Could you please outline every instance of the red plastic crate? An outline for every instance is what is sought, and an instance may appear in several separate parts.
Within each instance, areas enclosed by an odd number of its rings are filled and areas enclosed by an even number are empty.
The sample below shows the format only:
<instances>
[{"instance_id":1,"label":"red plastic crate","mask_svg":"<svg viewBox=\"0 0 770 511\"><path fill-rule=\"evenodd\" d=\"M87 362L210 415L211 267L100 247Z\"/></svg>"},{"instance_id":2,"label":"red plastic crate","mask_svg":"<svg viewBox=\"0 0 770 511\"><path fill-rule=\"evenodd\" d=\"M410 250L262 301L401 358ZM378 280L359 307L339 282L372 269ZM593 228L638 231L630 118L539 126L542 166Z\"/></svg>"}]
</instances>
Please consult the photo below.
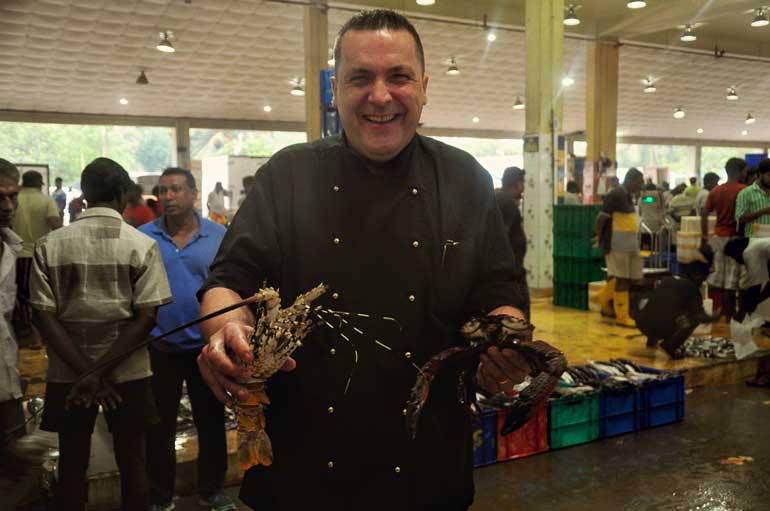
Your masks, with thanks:
<instances>
[{"instance_id":1,"label":"red plastic crate","mask_svg":"<svg viewBox=\"0 0 770 511\"><path fill-rule=\"evenodd\" d=\"M547 406L543 406L536 413L524 426L509 435L503 436L500 432L505 421L506 410L498 410L497 427L497 461L499 462L528 456L549 450L548 441L548 413Z\"/></svg>"}]
</instances>

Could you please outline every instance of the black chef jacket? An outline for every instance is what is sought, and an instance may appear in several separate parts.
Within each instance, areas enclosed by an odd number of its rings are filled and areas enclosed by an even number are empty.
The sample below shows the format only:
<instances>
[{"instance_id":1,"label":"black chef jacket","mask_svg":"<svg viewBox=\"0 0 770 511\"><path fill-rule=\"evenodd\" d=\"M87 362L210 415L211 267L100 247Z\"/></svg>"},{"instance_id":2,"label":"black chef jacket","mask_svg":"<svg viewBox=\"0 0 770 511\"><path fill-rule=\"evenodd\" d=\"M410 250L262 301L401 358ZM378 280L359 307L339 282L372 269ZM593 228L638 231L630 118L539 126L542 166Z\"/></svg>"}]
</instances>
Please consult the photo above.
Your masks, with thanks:
<instances>
[{"instance_id":1,"label":"black chef jacket","mask_svg":"<svg viewBox=\"0 0 770 511\"><path fill-rule=\"evenodd\" d=\"M254 467L245 474L240 497L258 510L334 509L339 510L384 510L467 509L473 498L471 420L459 404L453 382L438 380L426 407L416 442L408 437L405 426L406 403L417 373L415 367L442 350L464 342L456 332L469 315L486 313L501 305L524 306L523 296L514 279L513 259L494 198L490 175L468 153L417 134L382 176L369 172L364 160L348 147L344 135L289 147L276 154L256 175L256 182L229 228L202 289L225 286L245 297L255 292L263 282L280 289L284 307L298 295L323 282L331 287L318 303L335 309L396 318L401 326L374 318L353 320L364 335L342 325L349 342L327 327L318 327L294 354L298 367L290 373L278 372L268 383L267 431L272 440L276 460L271 467Z\"/></svg>"}]
</instances>

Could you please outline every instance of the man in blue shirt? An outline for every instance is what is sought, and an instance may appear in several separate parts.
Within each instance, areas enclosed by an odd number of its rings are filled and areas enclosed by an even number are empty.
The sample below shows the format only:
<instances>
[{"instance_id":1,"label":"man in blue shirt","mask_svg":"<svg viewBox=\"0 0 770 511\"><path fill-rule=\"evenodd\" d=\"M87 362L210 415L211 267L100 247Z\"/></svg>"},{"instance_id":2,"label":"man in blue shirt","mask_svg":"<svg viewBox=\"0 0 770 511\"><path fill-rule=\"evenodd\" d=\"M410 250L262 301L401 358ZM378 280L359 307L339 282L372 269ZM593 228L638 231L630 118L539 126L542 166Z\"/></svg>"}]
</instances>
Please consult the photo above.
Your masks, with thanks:
<instances>
[{"instance_id":1,"label":"man in blue shirt","mask_svg":"<svg viewBox=\"0 0 770 511\"><path fill-rule=\"evenodd\" d=\"M199 454L197 464L200 504L215 510L237 509L222 491L227 465L224 408L201 378L196 361L204 343L197 325L157 342L150 347L153 386L161 420L160 424L149 430L147 436L147 465L151 488L152 510L169 510L174 508L173 499L176 461L175 456L176 424L183 382L186 382L199 442ZM174 302L158 310L157 324L152 336L199 317L199 308L196 293L208 275L210 265L218 249L225 232L224 227L201 217L194 207L198 191L194 178L189 170L171 167L163 172L159 181L159 197L163 205L163 215L154 221L141 226L140 230L157 241L170 283Z\"/></svg>"}]
</instances>

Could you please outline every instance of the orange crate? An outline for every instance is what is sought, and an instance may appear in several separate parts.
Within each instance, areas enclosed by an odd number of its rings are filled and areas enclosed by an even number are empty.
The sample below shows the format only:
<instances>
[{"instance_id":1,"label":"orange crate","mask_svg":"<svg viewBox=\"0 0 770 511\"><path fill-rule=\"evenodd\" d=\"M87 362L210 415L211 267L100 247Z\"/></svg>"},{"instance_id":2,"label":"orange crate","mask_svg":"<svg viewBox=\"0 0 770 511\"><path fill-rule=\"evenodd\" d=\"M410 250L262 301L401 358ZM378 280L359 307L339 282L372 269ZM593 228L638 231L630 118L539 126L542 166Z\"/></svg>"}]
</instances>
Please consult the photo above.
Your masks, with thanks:
<instances>
[{"instance_id":1,"label":"orange crate","mask_svg":"<svg viewBox=\"0 0 770 511\"><path fill-rule=\"evenodd\" d=\"M505 421L506 411L502 409L498 411L497 438L497 461L499 462L528 456L549 450L548 441L548 413L547 406L542 406L530 420L521 428L506 436L501 435L502 427Z\"/></svg>"}]
</instances>

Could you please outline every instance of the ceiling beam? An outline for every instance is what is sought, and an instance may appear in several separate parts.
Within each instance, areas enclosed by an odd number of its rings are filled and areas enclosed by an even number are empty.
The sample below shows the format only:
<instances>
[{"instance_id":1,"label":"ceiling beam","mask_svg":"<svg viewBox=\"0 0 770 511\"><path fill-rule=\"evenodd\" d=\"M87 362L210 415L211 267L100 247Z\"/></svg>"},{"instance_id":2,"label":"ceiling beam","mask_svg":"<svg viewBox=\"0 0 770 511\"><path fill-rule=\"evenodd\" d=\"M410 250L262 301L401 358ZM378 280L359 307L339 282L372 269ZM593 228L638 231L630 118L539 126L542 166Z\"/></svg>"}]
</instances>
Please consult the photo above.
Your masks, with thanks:
<instances>
[{"instance_id":1,"label":"ceiling beam","mask_svg":"<svg viewBox=\"0 0 770 511\"><path fill-rule=\"evenodd\" d=\"M245 130L268 131L290 131L305 132L305 122L234 119L198 118L181 118L154 116L143 116L49 112L10 110L0 110L0 121L18 122L66 124L99 125L174 127L178 121L188 121L191 128Z\"/></svg>"}]
</instances>

